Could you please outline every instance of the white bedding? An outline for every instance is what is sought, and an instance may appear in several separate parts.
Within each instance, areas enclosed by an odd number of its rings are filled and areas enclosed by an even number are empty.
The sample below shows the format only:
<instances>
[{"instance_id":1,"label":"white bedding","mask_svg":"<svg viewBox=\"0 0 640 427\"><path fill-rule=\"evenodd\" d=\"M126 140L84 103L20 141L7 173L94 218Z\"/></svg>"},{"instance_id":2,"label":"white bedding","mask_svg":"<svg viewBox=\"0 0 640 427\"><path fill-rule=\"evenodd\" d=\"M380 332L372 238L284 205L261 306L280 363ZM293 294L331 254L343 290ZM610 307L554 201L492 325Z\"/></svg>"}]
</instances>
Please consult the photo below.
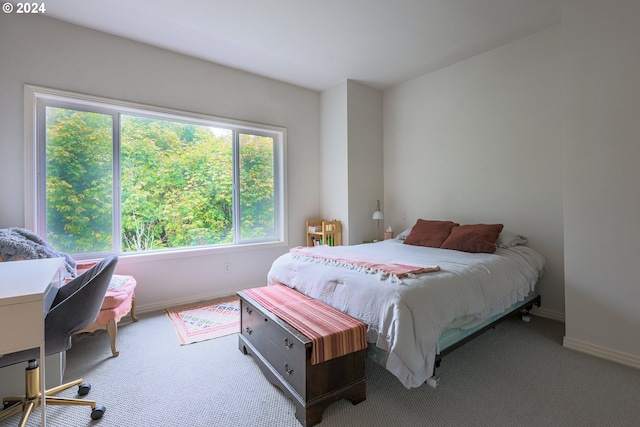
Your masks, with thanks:
<instances>
[{"instance_id":1,"label":"white bedding","mask_svg":"<svg viewBox=\"0 0 640 427\"><path fill-rule=\"evenodd\" d=\"M503 311L512 304L522 300L535 286L544 269L545 261L539 253L525 246L518 246L506 249L498 248L494 254L475 254L449 250L406 245L396 238L377 243L341 247L341 251L352 251L357 254L388 258L395 262L423 267L439 266L441 271L421 274L413 278L403 278L399 284L389 279L383 280L377 275L311 261L295 259L289 253L281 256L273 264L268 275L268 284L283 284L330 305L369 325L367 340L388 352L387 367L407 388L420 386L432 376L440 333L456 318L467 315L488 317Z\"/></svg>"}]
</instances>

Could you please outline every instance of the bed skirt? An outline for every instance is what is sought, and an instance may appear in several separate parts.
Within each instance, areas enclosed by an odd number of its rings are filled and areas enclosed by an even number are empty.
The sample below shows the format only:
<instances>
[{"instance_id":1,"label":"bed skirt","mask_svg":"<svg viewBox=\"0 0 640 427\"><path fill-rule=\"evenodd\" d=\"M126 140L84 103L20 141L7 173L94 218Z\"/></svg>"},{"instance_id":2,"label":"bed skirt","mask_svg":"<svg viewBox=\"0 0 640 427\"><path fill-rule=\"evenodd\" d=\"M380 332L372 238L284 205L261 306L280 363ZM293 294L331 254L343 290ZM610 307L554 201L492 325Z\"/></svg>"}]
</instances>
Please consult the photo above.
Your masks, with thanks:
<instances>
[{"instance_id":1,"label":"bed skirt","mask_svg":"<svg viewBox=\"0 0 640 427\"><path fill-rule=\"evenodd\" d=\"M439 341L439 351L436 357L436 363L438 363L441 357L445 354L453 350L482 332L486 329L515 313L535 303L539 306L539 295L533 290L524 300L513 304L505 311L485 319L478 319L472 316L467 317L454 320L450 326L441 333ZM376 363L386 368L388 355L386 351L378 347L373 343L368 343L367 352L367 357Z\"/></svg>"}]
</instances>

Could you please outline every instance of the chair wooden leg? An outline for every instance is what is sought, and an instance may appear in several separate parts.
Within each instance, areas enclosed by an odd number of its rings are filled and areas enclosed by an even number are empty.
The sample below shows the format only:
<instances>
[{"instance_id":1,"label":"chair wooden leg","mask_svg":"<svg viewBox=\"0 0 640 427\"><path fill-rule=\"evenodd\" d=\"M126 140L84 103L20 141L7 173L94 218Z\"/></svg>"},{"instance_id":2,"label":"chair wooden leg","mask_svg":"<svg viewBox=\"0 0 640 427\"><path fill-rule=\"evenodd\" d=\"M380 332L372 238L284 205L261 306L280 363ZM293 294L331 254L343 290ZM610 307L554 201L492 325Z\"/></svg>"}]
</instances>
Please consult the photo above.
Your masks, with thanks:
<instances>
[{"instance_id":1,"label":"chair wooden leg","mask_svg":"<svg viewBox=\"0 0 640 427\"><path fill-rule=\"evenodd\" d=\"M135 314L135 305L136 301L135 298L135 294L132 295L132 300L130 314L131 318L133 322L137 322L139 319Z\"/></svg>"},{"instance_id":2,"label":"chair wooden leg","mask_svg":"<svg viewBox=\"0 0 640 427\"><path fill-rule=\"evenodd\" d=\"M117 321L116 323L114 319L111 319L107 325L106 328L109 335L111 348L113 357L117 357L119 355L119 351L116 347L117 327Z\"/></svg>"}]
</instances>

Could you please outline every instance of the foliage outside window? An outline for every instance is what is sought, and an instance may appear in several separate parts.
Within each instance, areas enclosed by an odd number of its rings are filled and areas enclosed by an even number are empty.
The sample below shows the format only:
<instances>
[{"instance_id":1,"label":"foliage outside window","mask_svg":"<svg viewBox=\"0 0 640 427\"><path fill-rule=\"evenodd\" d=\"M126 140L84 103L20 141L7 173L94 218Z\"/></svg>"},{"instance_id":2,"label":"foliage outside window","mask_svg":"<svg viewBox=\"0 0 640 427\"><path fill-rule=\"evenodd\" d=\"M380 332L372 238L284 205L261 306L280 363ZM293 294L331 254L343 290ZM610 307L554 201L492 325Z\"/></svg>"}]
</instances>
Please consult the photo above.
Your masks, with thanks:
<instances>
[{"instance_id":1,"label":"foliage outside window","mask_svg":"<svg viewBox=\"0 0 640 427\"><path fill-rule=\"evenodd\" d=\"M58 96L41 96L36 98L37 166L43 177L37 183L37 231L58 250L84 257L107 253L128 253L219 245L230 245L282 241L282 158L284 133L282 129L177 113L168 114L139 106L132 107Z\"/></svg>"}]
</instances>

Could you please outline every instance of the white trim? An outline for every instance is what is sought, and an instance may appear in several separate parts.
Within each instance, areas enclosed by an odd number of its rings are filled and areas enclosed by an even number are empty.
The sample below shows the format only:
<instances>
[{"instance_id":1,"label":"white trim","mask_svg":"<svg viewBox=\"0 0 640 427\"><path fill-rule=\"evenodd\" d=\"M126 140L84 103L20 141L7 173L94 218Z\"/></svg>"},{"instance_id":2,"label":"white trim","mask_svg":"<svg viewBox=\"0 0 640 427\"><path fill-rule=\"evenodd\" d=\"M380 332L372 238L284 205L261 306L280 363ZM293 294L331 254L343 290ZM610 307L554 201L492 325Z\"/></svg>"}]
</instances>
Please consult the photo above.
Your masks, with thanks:
<instances>
[{"instance_id":1,"label":"white trim","mask_svg":"<svg viewBox=\"0 0 640 427\"><path fill-rule=\"evenodd\" d=\"M147 104L138 103L91 95L48 88L29 84L25 84L24 89L29 96L25 97L25 101L29 98L30 103L35 103L36 96L43 97L55 100L68 101L68 99L75 99L85 104L89 105L94 104L101 107L105 104L112 106L116 106L123 112L136 114L140 115L140 110L144 110L152 112L163 118L170 120L177 120L183 122L185 118L190 118L194 119L193 124L204 124L209 125L213 122L221 127L241 127L245 130L256 131L263 131L267 130L278 133L283 133L286 128L279 126L244 121L188 111L155 106Z\"/></svg>"},{"instance_id":2,"label":"white trim","mask_svg":"<svg viewBox=\"0 0 640 427\"><path fill-rule=\"evenodd\" d=\"M288 247L287 242L277 241L263 242L242 244L216 245L193 247L164 249L145 252L127 252L118 255L121 265L125 259L135 262L158 261L163 260L204 256L227 253L284 247ZM99 261L99 257L95 259L83 259L82 262Z\"/></svg>"},{"instance_id":3,"label":"white trim","mask_svg":"<svg viewBox=\"0 0 640 427\"><path fill-rule=\"evenodd\" d=\"M195 296L191 295L187 297L158 302L153 304L139 305L136 302L136 314L154 312L160 310L167 309L184 305L196 303L204 301L212 300L233 295L238 291L254 287L264 286L264 283L259 283L246 286L236 287L231 288L211 294L202 294Z\"/></svg>"},{"instance_id":4,"label":"white trim","mask_svg":"<svg viewBox=\"0 0 640 427\"><path fill-rule=\"evenodd\" d=\"M36 231L37 208L36 197L37 191L36 187L37 183L36 148L36 133L35 124L36 108L36 93L33 86L24 85L24 150L24 186L25 199L24 204L25 214L25 224L26 228Z\"/></svg>"},{"instance_id":5,"label":"white trim","mask_svg":"<svg viewBox=\"0 0 640 427\"><path fill-rule=\"evenodd\" d=\"M533 315L558 321L565 323L565 313L547 309L543 308L534 308L530 311Z\"/></svg>"},{"instance_id":6,"label":"white trim","mask_svg":"<svg viewBox=\"0 0 640 427\"><path fill-rule=\"evenodd\" d=\"M568 337L565 336L563 340L563 346L566 348L607 360L615 362L624 365L640 369L640 356L633 355L604 347Z\"/></svg>"}]
</instances>

